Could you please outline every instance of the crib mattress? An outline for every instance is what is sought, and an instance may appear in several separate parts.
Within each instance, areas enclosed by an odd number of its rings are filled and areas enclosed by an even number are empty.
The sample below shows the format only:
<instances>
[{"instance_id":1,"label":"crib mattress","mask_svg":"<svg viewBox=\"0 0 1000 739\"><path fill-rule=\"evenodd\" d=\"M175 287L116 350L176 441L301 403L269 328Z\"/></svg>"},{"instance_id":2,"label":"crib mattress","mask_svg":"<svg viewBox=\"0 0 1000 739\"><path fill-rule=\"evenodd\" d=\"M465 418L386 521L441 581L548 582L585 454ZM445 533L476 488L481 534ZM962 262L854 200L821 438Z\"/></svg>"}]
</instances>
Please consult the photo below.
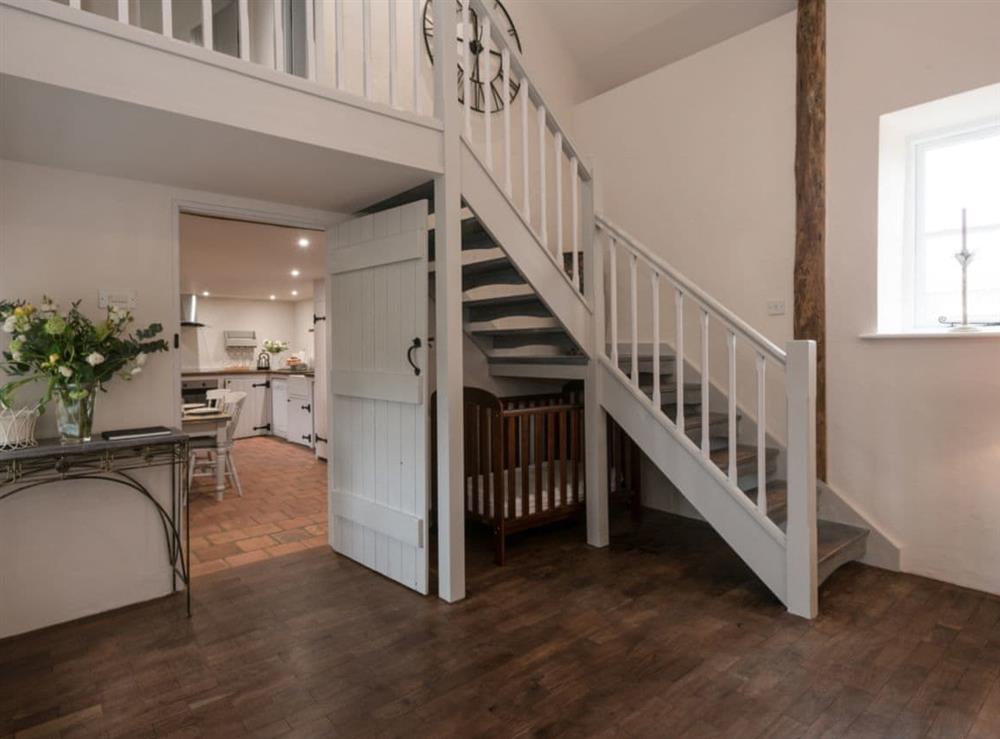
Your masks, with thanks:
<instances>
[{"instance_id":1,"label":"crib mattress","mask_svg":"<svg viewBox=\"0 0 1000 739\"><path fill-rule=\"evenodd\" d=\"M515 490L515 511L512 516L508 503L506 518L518 518L549 510L549 486L548 463L528 465L528 509L524 512L523 479L522 469L504 470L502 475L501 500L508 494L508 479L513 474ZM478 506L476 505L475 476L466 477L466 509L471 512L481 511L492 518L494 514L492 489L495 473L479 474ZM566 472L566 480L560 480L560 465L557 461L554 472L553 510L583 501L585 489L584 471L581 464L579 486L576 500L572 500L573 488L572 467L567 463ZM542 494L539 508L535 493L536 475L541 475Z\"/></svg>"}]
</instances>

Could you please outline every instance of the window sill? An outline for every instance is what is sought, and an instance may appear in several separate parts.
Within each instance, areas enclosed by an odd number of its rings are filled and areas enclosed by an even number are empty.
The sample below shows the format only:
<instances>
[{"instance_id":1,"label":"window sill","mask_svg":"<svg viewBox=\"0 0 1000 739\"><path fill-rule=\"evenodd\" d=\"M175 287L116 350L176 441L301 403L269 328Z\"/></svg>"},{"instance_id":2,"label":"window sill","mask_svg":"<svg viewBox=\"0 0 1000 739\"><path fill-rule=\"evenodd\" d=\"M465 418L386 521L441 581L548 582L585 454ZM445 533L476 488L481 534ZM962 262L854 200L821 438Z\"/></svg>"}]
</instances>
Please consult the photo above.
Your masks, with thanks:
<instances>
[{"instance_id":1,"label":"window sill","mask_svg":"<svg viewBox=\"0 0 1000 739\"><path fill-rule=\"evenodd\" d=\"M878 332L862 334L859 338L866 340L946 339L952 340L959 339L1000 339L1000 327L989 327L973 331L959 331L947 329L935 330L921 330L890 332Z\"/></svg>"}]
</instances>

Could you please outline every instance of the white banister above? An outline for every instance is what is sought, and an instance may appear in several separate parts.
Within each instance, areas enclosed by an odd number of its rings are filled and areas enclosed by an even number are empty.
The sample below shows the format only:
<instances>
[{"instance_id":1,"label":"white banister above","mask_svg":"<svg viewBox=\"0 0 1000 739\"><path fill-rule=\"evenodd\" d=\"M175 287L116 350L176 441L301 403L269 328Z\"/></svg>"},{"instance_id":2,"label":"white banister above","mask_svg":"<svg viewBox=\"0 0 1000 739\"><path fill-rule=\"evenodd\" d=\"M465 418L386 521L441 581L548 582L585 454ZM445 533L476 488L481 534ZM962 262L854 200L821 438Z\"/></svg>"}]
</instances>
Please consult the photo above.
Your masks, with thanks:
<instances>
[{"instance_id":1,"label":"white banister above","mask_svg":"<svg viewBox=\"0 0 1000 739\"><path fill-rule=\"evenodd\" d=\"M596 226L625 247L639 256L650 268L655 269L665 276L687 296L721 322L742 336L761 352L783 367L786 362L786 352L779 347L710 295L661 257L655 254L622 229L598 214L595 216Z\"/></svg>"}]
</instances>

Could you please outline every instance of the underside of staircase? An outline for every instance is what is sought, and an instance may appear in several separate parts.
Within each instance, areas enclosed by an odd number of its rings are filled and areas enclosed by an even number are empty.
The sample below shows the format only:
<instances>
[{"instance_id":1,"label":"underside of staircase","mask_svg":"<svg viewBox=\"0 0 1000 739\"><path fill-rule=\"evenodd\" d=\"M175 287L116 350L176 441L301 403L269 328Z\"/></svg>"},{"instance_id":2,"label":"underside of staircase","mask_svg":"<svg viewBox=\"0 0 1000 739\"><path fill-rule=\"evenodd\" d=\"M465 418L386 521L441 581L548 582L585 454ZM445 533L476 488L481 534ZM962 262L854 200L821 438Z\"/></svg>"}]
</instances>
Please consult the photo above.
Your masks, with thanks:
<instances>
[{"instance_id":1,"label":"underside of staircase","mask_svg":"<svg viewBox=\"0 0 1000 739\"><path fill-rule=\"evenodd\" d=\"M589 377L597 379L601 406L635 442L639 449L784 603L788 601L788 565L784 541L788 522L788 495L782 449L769 438L765 454L766 512L758 508L759 465L753 419L740 408L737 416L739 443L730 451L728 415L723 408L710 407L704 427L700 378L695 368L685 366L683 398L677 396L675 355L667 346L659 352L660 413L651 410L655 365L651 352L637 354L637 386L631 383L633 357L629 345L618 346L616 367L608 359L611 351L594 352L584 328L595 317L572 283L571 254L557 260L544 253L536 235L468 152L463 162L463 204L461 228L464 331L484 353L494 374L514 374L525 378L582 377L592 361L601 368ZM816 520L816 587L844 563L864 557L869 530L827 520ZM365 209L371 212L420 199L434 200L432 182ZM435 264L435 230L432 214L429 226L432 293ZM727 480L731 453L735 455L737 495ZM677 427L678 403L684 403L683 423ZM708 434L708 455L702 448L702 434ZM583 253L578 253L578 269L583 270Z\"/></svg>"}]
</instances>

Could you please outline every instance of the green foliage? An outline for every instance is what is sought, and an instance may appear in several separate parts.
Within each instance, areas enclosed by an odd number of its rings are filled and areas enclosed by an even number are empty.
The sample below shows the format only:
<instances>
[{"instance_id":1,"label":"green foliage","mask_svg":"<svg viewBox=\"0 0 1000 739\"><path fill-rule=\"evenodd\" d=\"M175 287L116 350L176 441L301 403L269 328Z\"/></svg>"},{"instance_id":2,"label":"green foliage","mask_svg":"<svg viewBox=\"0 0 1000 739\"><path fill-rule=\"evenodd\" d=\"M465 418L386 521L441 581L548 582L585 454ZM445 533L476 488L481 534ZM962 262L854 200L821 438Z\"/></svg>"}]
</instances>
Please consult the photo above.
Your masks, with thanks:
<instances>
[{"instance_id":1,"label":"green foliage","mask_svg":"<svg viewBox=\"0 0 1000 739\"><path fill-rule=\"evenodd\" d=\"M40 404L40 411L57 394L76 399L83 397L93 389L105 390L104 385L117 375L127 380L140 373L148 355L168 349L167 342L154 338L162 332L162 325L155 323L128 334L129 325L135 321L130 313L109 307L105 320L95 323L79 311L79 301L74 302L67 314L60 313L58 306L45 297L41 306L35 306L27 302L0 299L0 330L12 335L11 341L0 362L0 372L14 378L0 388L0 407L11 408L15 391L24 385L35 382L45 382L46 388Z\"/></svg>"}]
</instances>

